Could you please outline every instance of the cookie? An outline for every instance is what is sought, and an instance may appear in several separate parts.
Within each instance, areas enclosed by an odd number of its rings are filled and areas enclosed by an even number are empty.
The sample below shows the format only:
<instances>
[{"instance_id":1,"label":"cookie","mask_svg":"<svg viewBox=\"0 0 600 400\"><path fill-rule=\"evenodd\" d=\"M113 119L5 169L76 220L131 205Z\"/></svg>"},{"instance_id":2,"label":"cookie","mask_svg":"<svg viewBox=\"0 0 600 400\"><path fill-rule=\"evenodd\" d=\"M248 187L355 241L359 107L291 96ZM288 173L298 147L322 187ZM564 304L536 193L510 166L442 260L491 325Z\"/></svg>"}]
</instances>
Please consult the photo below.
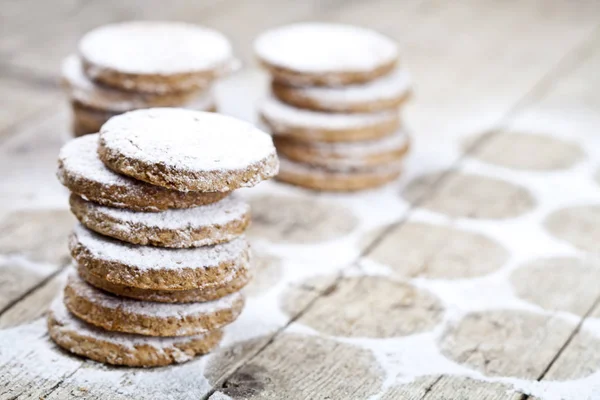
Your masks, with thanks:
<instances>
[{"instance_id":1,"label":"cookie","mask_svg":"<svg viewBox=\"0 0 600 400\"><path fill-rule=\"evenodd\" d=\"M196 289L167 291L169 290L152 290L144 289L112 283L104 279L91 274L85 267L80 265L77 269L80 277L93 286L110 293L120 296L146 301L165 303L185 303L211 301L239 291L248 284L252 276L252 274L246 266L240 266L238 269L230 271L230 275L224 277L222 281L210 282Z\"/></svg>"},{"instance_id":2,"label":"cookie","mask_svg":"<svg viewBox=\"0 0 600 400\"><path fill-rule=\"evenodd\" d=\"M254 44L255 54L277 82L297 86L335 86L367 82L387 74L393 70L397 64L398 52L396 44L388 38L371 30L354 26L330 23L310 22L289 25L266 31L257 38Z\"/></svg>"},{"instance_id":3,"label":"cookie","mask_svg":"<svg viewBox=\"0 0 600 400\"><path fill-rule=\"evenodd\" d=\"M73 258L90 273L111 283L144 289L159 290L181 290L196 289L215 282L223 282L235 271L241 268L248 268L249 258L249 245L243 236L218 245L184 249L172 249L133 245L99 235L77 224L70 238L69 245Z\"/></svg>"},{"instance_id":4,"label":"cookie","mask_svg":"<svg viewBox=\"0 0 600 400\"><path fill-rule=\"evenodd\" d=\"M110 112L114 115L137 109L156 107L183 107L203 111L211 111L215 109L215 102L211 90L194 90L183 92L159 94L129 92L115 89L95 83L84 74L80 59L74 54L65 59L62 65L62 82L71 99L82 106L95 110Z\"/></svg>"},{"instance_id":5,"label":"cookie","mask_svg":"<svg viewBox=\"0 0 600 400\"><path fill-rule=\"evenodd\" d=\"M377 140L371 141L341 143L313 142L304 142L278 136L274 136L274 142L279 153L290 160L330 169L340 169L374 167L383 166L400 161L409 150L410 142L408 135L403 130L399 130L392 135Z\"/></svg>"},{"instance_id":6,"label":"cookie","mask_svg":"<svg viewBox=\"0 0 600 400\"><path fill-rule=\"evenodd\" d=\"M372 140L387 136L397 130L400 124L400 116L398 111L383 111L375 113L338 113L334 114L301 109L290 106L274 98L268 98L261 105L259 111L261 119L269 128L273 135L284 136L303 141L339 142Z\"/></svg>"},{"instance_id":7,"label":"cookie","mask_svg":"<svg viewBox=\"0 0 600 400\"><path fill-rule=\"evenodd\" d=\"M184 92L206 88L216 78L229 71L233 58L231 45L225 36L214 30L191 24L172 22L133 21L102 26L89 32L80 40L78 50L86 75L96 82L126 91L153 93L163 93Z\"/></svg>"},{"instance_id":8,"label":"cookie","mask_svg":"<svg viewBox=\"0 0 600 400\"><path fill-rule=\"evenodd\" d=\"M96 232L133 244L175 248L195 247L211 245L231 240L243 234L250 221L250 208L247 203L238 198L231 196L212 204L193 208L168 210L160 212L141 212L118 208L109 207L87 201L76 195L72 194L70 198L71 210L83 225Z\"/></svg>"},{"instance_id":9,"label":"cookie","mask_svg":"<svg viewBox=\"0 0 600 400\"><path fill-rule=\"evenodd\" d=\"M73 272L69 277L64 290L64 304L71 313L80 319L95 326L109 331L154 336L168 337L173 336L186 336L202 334L218 329L234 321L240 314L244 304L243 294L234 293L214 301L183 304L172 304L147 302L123 298L104 292L88 284Z\"/></svg>"},{"instance_id":10,"label":"cookie","mask_svg":"<svg viewBox=\"0 0 600 400\"><path fill-rule=\"evenodd\" d=\"M396 109L408 100L411 94L411 86L409 74L405 70L397 69L387 75L367 83L335 87L301 87L285 85L276 82L272 83L272 91L275 96L285 103L301 108L319 111L332 112L365 113Z\"/></svg>"},{"instance_id":11,"label":"cookie","mask_svg":"<svg viewBox=\"0 0 600 400\"><path fill-rule=\"evenodd\" d=\"M283 182L298 186L316 190L329 191L355 191L378 187L395 180L401 175L401 165L398 163L383 167L367 169L332 170L294 162L282 157L280 158L281 166L279 174L276 179Z\"/></svg>"},{"instance_id":12,"label":"cookie","mask_svg":"<svg viewBox=\"0 0 600 400\"><path fill-rule=\"evenodd\" d=\"M223 115L171 108L155 108L129 112L113 118L101 128L98 152L101 160L112 170L155 185L180 191L227 192L242 187L249 187L274 176L278 169L278 161L271 137L248 123Z\"/></svg>"},{"instance_id":13,"label":"cookie","mask_svg":"<svg viewBox=\"0 0 600 400\"><path fill-rule=\"evenodd\" d=\"M186 208L213 203L226 197L228 193L222 192L205 193L193 192L180 192L159 187L115 173L106 167L100 160L97 153L98 141L98 134L93 134L69 141L61 149L59 155L57 176L61 183L71 191L87 200L111 207L124 208L136 211L146 211L155 212L175 208Z\"/></svg>"},{"instance_id":14,"label":"cookie","mask_svg":"<svg viewBox=\"0 0 600 400\"><path fill-rule=\"evenodd\" d=\"M118 113L90 108L74 100L71 102L73 117L72 126L73 136L78 137L99 132L100 127L107 121Z\"/></svg>"},{"instance_id":15,"label":"cookie","mask_svg":"<svg viewBox=\"0 0 600 400\"><path fill-rule=\"evenodd\" d=\"M47 321L49 334L52 339L57 345L74 354L100 362L109 364L136 367L154 367L189 361L196 355L208 353L218 345L222 337L222 331L218 330L199 335L183 337L154 337L105 331L79 320L69 313L63 303L63 297L61 293L53 302L48 313Z\"/></svg>"}]
</instances>

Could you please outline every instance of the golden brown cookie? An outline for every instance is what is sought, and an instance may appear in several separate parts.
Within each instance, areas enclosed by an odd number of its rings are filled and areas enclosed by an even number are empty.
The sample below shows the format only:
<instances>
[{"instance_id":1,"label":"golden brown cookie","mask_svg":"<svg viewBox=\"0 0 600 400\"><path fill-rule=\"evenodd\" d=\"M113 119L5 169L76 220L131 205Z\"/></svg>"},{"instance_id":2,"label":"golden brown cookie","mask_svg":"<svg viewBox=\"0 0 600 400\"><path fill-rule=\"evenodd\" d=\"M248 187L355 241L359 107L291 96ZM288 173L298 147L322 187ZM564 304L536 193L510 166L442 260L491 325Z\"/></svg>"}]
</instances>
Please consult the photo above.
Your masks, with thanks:
<instances>
[{"instance_id":1,"label":"golden brown cookie","mask_svg":"<svg viewBox=\"0 0 600 400\"><path fill-rule=\"evenodd\" d=\"M71 210L81 223L88 228L97 232L132 244L149 245L161 247L180 248L206 246L229 241L243 234L250 221L250 206L238 197L230 196L218 202L207 205L184 209L176 209L159 212L147 212L131 211L126 209L110 207L87 201L76 195L72 194L70 198Z\"/></svg>"},{"instance_id":2,"label":"golden brown cookie","mask_svg":"<svg viewBox=\"0 0 600 400\"><path fill-rule=\"evenodd\" d=\"M72 127L74 136L76 137L99 132L101 126L118 113L90 108L76 101L74 99L71 103L73 115Z\"/></svg>"},{"instance_id":3,"label":"golden brown cookie","mask_svg":"<svg viewBox=\"0 0 600 400\"><path fill-rule=\"evenodd\" d=\"M255 52L261 63L265 66L276 81L286 84L298 86L336 86L367 82L387 74L393 70L397 64L398 52L396 44L388 38L371 30L355 26L316 22L293 24L269 30L261 34L254 43Z\"/></svg>"},{"instance_id":4,"label":"golden brown cookie","mask_svg":"<svg viewBox=\"0 0 600 400\"><path fill-rule=\"evenodd\" d=\"M122 285L113 283L89 273L85 266L80 265L77 269L80 277L90 284L102 290L121 296L145 301L165 303L179 303L202 302L215 300L233 293L237 292L243 288L251 281L252 274L248 268L243 266L233 271L220 282L210 282L203 286L196 289L184 290L151 290Z\"/></svg>"},{"instance_id":5,"label":"golden brown cookie","mask_svg":"<svg viewBox=\"0 0 600 400\"><path fill-rule=\"evenodd\" d=\"M88 78L85 74L79 58L75 55L69 55L62 64L62 82L70 98L76 103L88 108L100 111L111 112L115 115L136 109L156 107L183 107L203 111L214 110L215 104L211 89L193 90L184 92L155 94L123 91L97 84Z\"/></svg>"},{"instance_id":6,"label":"golden brown cookie","mask_svg":"<svg viewBox=\"0 0 600 400\"><path fill-rule=\"evenodd\" d=\"M63 297L62 292L54 301L48 313L47 323L50 336L55 343L69 352L103 363L135 367L154 367L190 361L194 356L207 353L218 345L222 337L222 331L218 330L199 335L183 337L153 337L131 334L110 332L97 328L78 319L68 312L63 303Z\"/></svg>"},{"instance_id":7,"label":"golden brown cookie","mask_svg":"<svg viewBox=\"0 0 600 400\"><path fill-rule=\"evenodd\" d=\"M275 175L278 169L278 161L271 137L248 123L224 115L171 108L154 108L129 112L113 118L101 128L98 154L102 161L112 170L155 185L181 191L228 192L241 187L250 187Z\"/></svg>"},{"instance_id":8,"label":"golden brown cookie","mask_svg":"<svg viewBox=\"0 0 600 400\"><path fill-rule=\"evenodd\" d=\"M134 245L115 240L93 232L77 224L70 238L69 245L73 257L79 265L87 269L89 273L115 284L153 290L183 290L196 289L217 282L225 282L235 270L248 267L249 259L249 246L244 236L225 243L197 248L173 249Z\"/></svg>"},{"instance_id":9,"label":"golden brown cookie","mask_svg":"<svg viewBox=\"0 0 600 400\"><path fill-rule=\"evenodd\" d=\"M333 170L316 167L291 161L281 156L280 161L281 165L277 180L298 186L316 190L329 191L354 191L368 189L378 187L395 180L401 175L401 165L397 163L382 167L365 169Z\"/></svg>"},{"instance_id":10,"label":"golden brown cookie","mask_svg":"<svg viewBox=\"0 0 600 400\"><path fill-rule=\"evenodd\" d=\"M64 292L64 303L68 310L82 320L93 325L110 331L162 337L177 336L186 336L202 334L218 329L234 321L242 311L244 303L244 298L239 292L208 302L180 304L171 304L141 301L119 297L100 290L90 285L80 278L75 272L69 276Z\"/></svg>"},{"instance_id":11,"label":"golden brown cookie","mask_svg":"<svg viewBox=\"0 0 600 400\"><path fill-rule=\"evenodd\" d=\"M296 108L288 105L274 98L268 98L261 105L259 111L261 119L269 128L274 136L283 136L303 141L342 142L373 140L387 136L393 133L400 126L400 115L397 110L372 113L326 113Z\"/></svg>"},{"instance_id":12,"label":"golden brown cookie","mask_svg":"<svg viewBox=\"0 0 600 400\"><path fill-rule=\"evenodd\" d=\"M233 58L231 46L227 38L217 31L195 25L177 22L132 21L102 26L87 33L79 42L79 52L85 73L93 80L108 86L127 91L154 93L183 92L205 88L216 78L228 72L231 68Z\"/></svg>"},{"instance_id":13,"label":"golden brown cookie","mask_svg":"<svg viewBox=\"0 0 600 400\"><path fill-rule=\"evenodd\" d=\"M100 160L97 153L98 141L98 134L93 134L69 141L60 150L57 175L61 183L74 193L88 200L111 207L124 208L137 211L148 211L155 212L172 208L186 208L213 203L226 197L229 193L219 192L208 193L190 192L180 192L159 187L115 173L106 167Z\"/></svg>"},{"instance_id":14,"label":"golden brown cookie","mask_svg":"<svg viewBox=\"0 0 600 400\"><path fill-rule=\"evenodd\" d=\"M409 74L405 70L397 69L389 74L368 83L331 87L303 87L284 85L273 81L272 88L273 94L282 101L296 107L318 111L356 113L365 113L396 109L406 102L411 96L411 86Z\"/></svg>"},{"instance_id":15,"label":"golden brown cookie","mask_svg":"<svg viewBox=\"0 0 600 400\"><path fill-rule=\"evenodd\" d=\"M398 162L403 159L410 146L410 141L408 136L402 129L393 134L381 139L370 141L341 143L313 142L304 142L278 136L274 137L274 142L279 153L290 160L330 169L338 169L379 167Z\"/></svg>"}]
</instances>

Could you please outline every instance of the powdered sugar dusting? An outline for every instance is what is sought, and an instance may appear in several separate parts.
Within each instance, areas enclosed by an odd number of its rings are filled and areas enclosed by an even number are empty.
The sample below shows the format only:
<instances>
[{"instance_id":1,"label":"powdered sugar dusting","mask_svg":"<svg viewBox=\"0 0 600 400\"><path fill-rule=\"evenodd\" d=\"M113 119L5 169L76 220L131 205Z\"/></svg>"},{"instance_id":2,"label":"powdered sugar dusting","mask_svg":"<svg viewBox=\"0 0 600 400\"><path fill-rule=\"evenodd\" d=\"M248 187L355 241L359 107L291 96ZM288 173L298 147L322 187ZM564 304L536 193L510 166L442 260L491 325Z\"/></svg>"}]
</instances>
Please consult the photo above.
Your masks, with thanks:
<instances>
[{"instance_id":1,"label":"powdered sugar dusting","mask_svg":"<svg viewBox=\"0 0 600 400\"><path fill-rule=\"evenodd\" d=\"M62 165L62 172L59 168L58 178L63 184L65 183L64 174L68 174L80 179L92 181L103 185L112 186L110 185L126 187L129 190L150 186L143 182L132 179L114 172L106 167L101 161L98 156L97 151L99 134L90 134L68 141L61 149L59 155L59 161Z\"/></svg>"},{"instance_id":2,"label":"powdered sugar dusting","mask_svg":"<svg viewBox=\"0 0 600 400\"><path fill-rule=\"evenodd\" d=\"M69 275L67 286L79 297L83 298L92 303L100 306L105 309L120 310L126 313L136 315L144 315L156 318L178 318L195 317L214 313L223 310L231 309L235 303L241 301L242 296L239 292L231 294L214 301L181 304L173 303L161 303L135 300L123 297L118 297L99 290L88 284L74 272Z\"/></svg>"},{"instance_id":3,"label":"powdered sugar dusting","mask_svg":"<svg viewBox=\"0 0 600 400\"><path fill-rule=\"evenodd\" d=\"M88 106L99 108L102 110L114 112L124 112L142 108L147 108L152 106L152 99L141 93L121 91L109 88L95 83L86 76L83 70L81 61L77 55L70 55L63 61L62 68L62 77L67 86L70 96L74 99ZM176 105L183 107L198 110L207 110L214 106L214 101L212 93L209 89L200 93L195 97L189 100Z\"/></svg>"},{"instance_id":4,"label":"powdered sugar dusting","mask_svg":"<svg viewBox=\"0 0 600 400\"><path fill-rule=\"evenodd\" d=\"M247 202L236 196L229 196L224 199L212 204L185 209L172 209L160 212L139 212L126 209L109 207L90 202L86 202L86 207L92 212L107 216L123 223L125 227L131 224L139 224L145 227L179 230L187 230L226 224L243 219L250 212L250 208Z\"/></svg>"},{"instance_id":5,"label":"powdered sugar dusting","mask_svg":"<svg viewBox=\"0 0 600 400\"><path fill-rule=\"evenodd\" d=\"M392 121L398 117L398 111L387 111L372 113L327 113L301 109L290 106L272 97L268 97L260 106L260 113L274 128L277 133L281 133L291 127L307 129L339 130L365 128Z\"/></svg>"},{"instance_id":6,"label":"powdered sugar dusting","mask_svg":"<svg viewBox=\"0 0 600 400\"><path fill-rule=\"evenodd\" d=\"M88 32L79 42L79 53L87 61L98 67L134 74L159 74L163 75L204 71L220 68L232 58L232 48L227 38L217 31L196 25L174 22L137 21L106 25Z\"/></svg>"},{"instance_id":7,"label":"powdered sugar dusting","mask_svg":"<svg viewBox=\"0 0 600 400\"><path fill-rule=\"evenodd\" d=\"M386 151L393 151L405 148L409 142L409 137L405 130L400 129L393 134L377 140L363 141L357 143L353 142L332 142L334 143L325 142L311 141L309 147L313 150L323 152L324 156L333 154L338 156L361 157L372 155L376 155Z\"/></svg>"},{"instance_id":8,"label":"powdered sugar dusting","mask_svg":"<svg viewBox=\"0 0 600 400\"><path fill-rule=\"evenodd\" d=\"M329 177L333 175L347 176L349 179L353 176L387 174L402 171L403 161L390 162L385 165L369 167L359 167L348 165L337 165L334 167L326 167L314 166L303 163L295 162L284 157L280 157L280 169L282 173L290 173L305 176L310 176Z\"/></svg>"},{"instance_id":9,"label":"powdered sugar dusting","mask_svg":"<svg viewBox=\"0 0 600 400\"><path fill-rule=\"evenodd\" d=\"M391 100L405 95L411 90L411 81L409 73L403 69L397 69L390 74L383 77L367 83L333 87L300 87L291 89L301 95L314 101L324 105L341 106L339 105L351 106L358 103L362 103L375 102L381 100Z\"/></svg>"},{"instance_id":10,"label":"powdered sugar dusting","mask_svg":"<svg viewBox=\"0 0 600 400\"><path fill-rule=\"evenodd\" d=\"M153 108L129 112L113 118L102 127L100 134L101 141L104 147L126 157L150 164L159 164L182 171L203 172L243 170L273 156L275 152L271 137L248 123L227 116L211 113L172 108Z\"/></svg>"},{"instance_id":11,"label":"powdered sugar dusting","mask_svg":"<svg viewBox=\"0 0 600 400\"><path fill-rule=\"evenodd\" d=\"M156 350L161 351L167 348L173 348L173 350L178 350L175 346L178 344L203 339L204 335L199 335L183 337L156 337L133 334L112 332L97 328L80 320L71 314L66 308L64 304L64 296L61 292L54 300L50 308L50 311L56 321L62 325L59 330L67 333L72 332L84 337L92 339L101 342L114 343L132 349L137 345L143 345L150 346ZM181 351L182 360L178 358L178 362L182 362L190 359L193 357Z\"/></svg>"},{"instance_id":12,"label":"powdered sugar dusting","mask_svg":"<svg viewBox=\"0 0 600 400\"><path fill-rule=\"evenodd\" d=\"M372 30L353 26L337 24L312 22L294 24L272 29L261 34L255 42L255 50L259 58L270 64L301 72L354 72L369 71L386 64L394 61L398 55L397 46L392 40Z\"/></svg>"},{"instance_id":13,"label":"powdered sugar dusting","mask_svg":"<svg viewBox=\"0 0 600 400\"><path fill-rule=\"evenodd\" d=\"M248 244L244 235L229 242L210 246L185 249L172 249L133 245L122 242L99 235L78 224L75 228L71 240L71 246L76 246L78 243L89 251L94 257L103 260L116 262L142 270L177 270L185 268L195 269L216 267L225 262L238 261L248 250Z\"/></svg>"}]
</instances>

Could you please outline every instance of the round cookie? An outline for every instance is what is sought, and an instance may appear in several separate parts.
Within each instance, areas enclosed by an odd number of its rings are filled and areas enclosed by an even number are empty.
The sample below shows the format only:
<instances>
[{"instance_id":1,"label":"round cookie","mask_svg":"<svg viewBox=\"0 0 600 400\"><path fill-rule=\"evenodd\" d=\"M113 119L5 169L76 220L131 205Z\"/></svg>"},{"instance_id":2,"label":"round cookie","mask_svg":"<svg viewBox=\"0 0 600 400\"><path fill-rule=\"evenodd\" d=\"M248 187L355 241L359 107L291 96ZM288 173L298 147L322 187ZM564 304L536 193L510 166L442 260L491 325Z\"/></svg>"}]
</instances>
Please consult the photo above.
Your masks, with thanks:
<instances>
[{"instance_id":1,"label":"round cookie","mask_svg":"<svg viewBox=\"0 0 600 400\"><path fill-rule=\"evenodd\" d=\"M97 153L98 141L98 134L92 134L69 141L61 149L59 155L57 176L61 183L74 193L88 200L111 207L124 208L136 211L148 211L155 212L175 208L186 208L213 203L226 197L228 193L220 192L207 193L174 191L159 187L115 173L106 167L100 160Z\"/></svg>"},{"instance_id":2,"label":"round cookie","mask_svg":"<svg viewBox=\"0 0 600 400\"><path fill-rule=\"evenodd\" d=\"M400 127L400 115L397 110L372 113L334 114L295 108L284 103L274 98L269 98L262 103L259 111L261 119L270 129L273 135L284 136L303 141L341 142L373 140L390 135Z\"/></svg>"},{"instance_id":3,"label":"round cookie","mask_svg":"<svg viewBox=\"0 0 600 400\"><path fill-rule=\"evenodd\" d=\"M104 111L88 107L73 99L71 103L73 115L72 128L73 136L78 137L99 132L102 125L111 118L119 113L108 111Z\"/></svg>"},{"instance_id":4,"label":"round cookie","mask_svg":"<svg viewBox=\"0 0 600 400\"><path fill-rule=\"evenodd\" d=\"M155 93L185 92L192 90L206 88L212 80L229 71L233 58L231 45L225 36L214 30L195 25L177 22L134 21L107 25L95 29L89 32L80 40L78 50L86 75L95 81L108 86L128 91Z\"/></svg>"},{"instance_id":5,"label":"round cookie","mask_svg":"<svg viewBox=\"0 0 600 400\"><path fill-rule=\"evenodd\" d=\"M169 290L155 290L141 289L134 287L113 283L92 274L83 266L79 265L77 269L80 277L93 286L110 293L120 296L146 301L164 303L179 303L202 302L215 300L230 294L237 292L246 286L252 278L252 274L246 266L242 266L236 270L231 271L229 276L224 277L223 281L206 283L206 284L196 289L167 291Z\"/></svg>"},{"instance_id":6,"label":"round cookie","mask_svg":"<svg viewBox=\"0 0 600 400\"><path fill-rule=\"evenodd\" d=\"M282 157L280 159L281 164L280 171L276 179L280 181L294 185L316 190L329 191L355 191L378 187L397 179L401 173L401 167L400 163L394 163L390 165L378 168L364 169L333 170L321 168L294 162Z\"/></svg>"},{"instance_id":7,"label":"round cookie","mask_svg":"<svg viewBox=\"0 0 600 400\"><path fill-rule=\"evenodd\" d=\"M277 82L299 86L335 86L366 82L387 74L393 70L397 64L398 52L396 44L388 38L374 31L356 26L316 22L292 24L266 31L257 38L254 44L255 54Z\"/></svg>"},{"instance_id":8,"label":"round cookie","mask_svg":"<svg viewBox=\"0 0 600 400\"><path fill-rule=\"evenodd\" d=\"M240 314L244 304L244 297L239 293L234 293L214 301L206 302L182 304L171 304L147 302L118 297L100 290L88 284L73 272L69 277L64 290L64 304L71 313L86 322L109 331L162 337L177 336L186 336L202 334L218 329L234 321Z\"/></svg>"},{"instance_id":9,"label":"round cookie","mask_svg":"<svg viewBox=\"0 0 600 400\"><path fill-rule=\"evenodd\" d=\"M118 90L97 84L88 78L83 71L80 59L75 55L71 55L64 60L62 67L62 81L71 99L77 104L94 110L110 112L114 115L137 109L155 107L183 107L203 111L212 111L216 107L211 90L194 90L183 92L160 94L138 93Z\"/></svg>"},{"instance_id":10,"label":"round cookie","mask_svg":"<svg viewBox=\"0 0 600 400\"><path fill-rule=\"evenodd\" d=\"M133 244L158 246L158 247L181 248L206 246L229 241L243 234L250 221L250 208L248 204L240 199L231 196L212 204L186 209L176 209L159 212L145 212L131 211L126 209L109 207L87 201L76 195L72 194L70 198L71 210L83 225L96 232Z\"/></svg>"},{"instance_id":11,"label":"round cookie","mask_svg":"<svg viewBox=\"0 0 600 400\"><path fill-rule=\"evenodd\" d=\"M409 99L411 95L411 85L409 73L401 69L397 69L387 75L367 83L336 87L301 87L285 85L276 82L272 83L272 91L275 96L285 103L301 108L329 112L345 112L349 113L374 112L397 108Z\"/></svg>"},{"instance_id":12,"label":"round cookie","mask_svg":"<svg viewBox=\"0 0 600 400\"><path fill-rule=\"evenodd\" d=\"M250 187L277 174L278 161L271 137L248 123L224 115L171 108L154 108L129 112L111 119L101 129L98 153L102 161L113 170L143 181L166 188L182 191L228 192L241 187Z\"/></svg>"},{"instance_id":13,"label":"round cookie","mask_svg":"<svg viewBox=\"0 0 600 400\"><path fill-rule=\"evenodd\" d=\"M95 276L116 284L154 290L181 290L196 289L215 282L223 282L235 271L241 268L249 268L249 247L245 237L239 237L229 242L196 248L172 249L133 245L99 235L77 224L69 240L69 248L78 265L82 266Z\"/></svg>"},{"instance_id":14,"label":"round cookie","mask_svg":"<svg viewBox=\"0 0 600 400\"><path fill-rule=\"evenodd\" d=\"M97 328L78 319L68 312L63 303L63 296L61 293L53 302L48 313L47 320L49 335L56 344L70 352L103 363L134 367L154 367L190 361L194 356L207 353L218 345L222 337L222 331L218 330L199 335L183 337L153 337L131 334L110 332Z\"/></svg>"},{"instance_id":15,"label":"round cookie","mask_svg":"<svg viewBox=\"0 0 600 400\"><path fill-rule=\"evenodd\" d=\"M279 153L290 160L330 169L377 167L400 161L408 151L410 146L410 140L408 134L401 129L392 135L374 141L329 143L325 142L303 142L279 136L274 137L274 142Z\"/></svg>"}]
</instances>

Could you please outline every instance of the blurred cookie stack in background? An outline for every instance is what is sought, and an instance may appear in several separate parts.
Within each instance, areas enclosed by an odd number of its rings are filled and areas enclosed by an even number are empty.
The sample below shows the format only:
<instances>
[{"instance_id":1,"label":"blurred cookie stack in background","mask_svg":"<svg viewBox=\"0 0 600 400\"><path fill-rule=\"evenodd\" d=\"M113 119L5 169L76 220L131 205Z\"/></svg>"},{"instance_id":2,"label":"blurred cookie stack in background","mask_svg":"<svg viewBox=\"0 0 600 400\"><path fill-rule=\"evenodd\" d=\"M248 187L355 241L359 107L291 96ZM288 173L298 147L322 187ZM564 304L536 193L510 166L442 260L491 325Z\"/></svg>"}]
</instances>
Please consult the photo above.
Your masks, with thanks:
<instances>
[{"instance_id":1,"label":"blurred cookie stack in background","mask_svg":"<svg viewBox=\"0 0 600 400\"><path fill-rule=\"evenodd\" d=\"M260 35L255 42L255 54L272 77L271 96L260 105L259 112L262 122L266 124L272 133L280 158L281 165L278 180L312 189L331 191L351 191L377 187L396 179L401 173L403 159L409 148L409 137L401 125L400 109L411 96L410 78L407 71L398 66L398 51L395 42L376 32L355 26L323 23L299 23L270 30Z\"/></svg>"},{"instance_id":2,"label":"blurred cookie stack in background","mask_svg":"<svg viewBox=\"0 0 600 400\"><path fill-rule=\"evenodd\" d=\"M176 22L126 22L101 27L88 32L79 42L77 55L71 55L63 62L62 77L63 84L69 96L73 111L73 134L77 136L98 132L103 123L113 116L137 109L156 107L178 107L204 111L217 111L211 87L216 79L229 73L237 68L240 63L234 59L229 40L219 32L204 27Z\"/></svg>"},{"instance_id":3,"label":"blurred cookie stack in background","mask_svg":"<svg viewBox=\"0 0 600 400\"><path fill-rule=\"evenodd\" d=\"M49 336L61 347L73 353L109 364L150 367L183 362L213 349L221 340L224 327L237 319L244 305L244 297L240 291L251 279L249 245L244 235L250 219L250 207L244 200L231 194L235 189L253 186L277 173L278 161L271 137L250 124L219 114L172 108L154 108L129 112L113 118L103 126L100 132L73 139L64 145L59 154L58 179L71 191L70 208L79 221L70 238L69 245L75 266L67 281L64 291L54 301L48 314Z\"/></svg>"}]
</instances>

